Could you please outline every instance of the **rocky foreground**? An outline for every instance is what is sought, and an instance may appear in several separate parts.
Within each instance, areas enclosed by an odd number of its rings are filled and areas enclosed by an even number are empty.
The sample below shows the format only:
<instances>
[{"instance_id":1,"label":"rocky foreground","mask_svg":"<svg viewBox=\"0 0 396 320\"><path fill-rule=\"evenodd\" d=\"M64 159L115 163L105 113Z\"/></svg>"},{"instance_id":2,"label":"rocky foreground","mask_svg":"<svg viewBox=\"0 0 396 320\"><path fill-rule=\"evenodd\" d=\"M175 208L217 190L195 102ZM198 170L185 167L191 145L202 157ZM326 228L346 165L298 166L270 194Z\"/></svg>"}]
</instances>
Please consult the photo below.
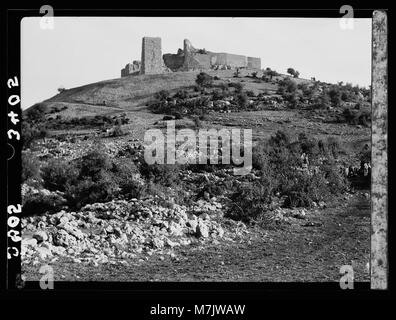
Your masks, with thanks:
<instances>
[{"instance_id":1,"label":"rocky foreground","mask_svg":"<svg viewBox=\"0 0 396 320\"><path fill-rule=\"evenodd\" d=\"M74 262L91 264L96 266L100 263L118 263L127 264L127 260L132 258L141 259L154 254L168 255L177 260L174 248L180 246L187 246L194 243L207 243L216 244L220 239L228 240L246 231L246 227L243 223L223 218L222 207L220 202L199 200L193 208L193 213L189 208L175 204L168 208L157 205L151 200L141 200L133 199L129 201L121 200L104 203L98 203L87 205L78 212L67 212L63 210L52 215L48 215L24 218L22 224L24 228L22 246L22 259L24 264L37 264L43 261L52 262L62 256L71 257Z\"/></svg>"},{"instance_id":2,"label":"rocky foreground","mask_svg":"<svg viewBox=\"0 0 396 320\"><path fill-rule=\"evenodd\" d=\"M38 280L42 276L39 272L40 267L47 264L53 267L56 281L226 281L339 281L341 265L353 265L356 281L369 281L367 266L370 254L370 208L368 195L364 193L347 194L336 202L308 210L277 208L268 213L274 223L266 228L236 222L223 216L219 201L197 201L194 213L188 208L176 205L172 208L159 207L148 200L115 201L84 206L79 212L62 211L52 215L23 219L22 266L26 280Z\"/></svg>"}]
</instances>

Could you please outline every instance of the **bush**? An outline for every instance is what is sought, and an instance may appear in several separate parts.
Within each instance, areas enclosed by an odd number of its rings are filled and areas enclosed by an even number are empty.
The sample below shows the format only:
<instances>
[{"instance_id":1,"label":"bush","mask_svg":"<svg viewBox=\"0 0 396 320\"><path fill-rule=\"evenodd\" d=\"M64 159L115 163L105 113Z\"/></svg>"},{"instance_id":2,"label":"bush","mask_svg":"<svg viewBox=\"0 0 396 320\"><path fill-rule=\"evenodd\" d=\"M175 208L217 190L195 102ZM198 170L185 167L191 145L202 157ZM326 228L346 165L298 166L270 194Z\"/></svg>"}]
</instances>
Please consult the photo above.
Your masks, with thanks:
<instances>
[{"instance_id":1,"label":"bush","mask_svg":"<svg viewBox=\"0 0 396 320\"><path fill-rule=\"evenodd\" d=\"M248 90L245 92L248 97L255 97L255 93L251 90Z\"/></svg>"},{"instance_id":2,"label":"bush","mask_svg":"<svg viewBox=\"0 0 396 320\"><path fill-rule=\"evenodd\" d=\"M235 88L235 92L237 93L241 93L243 89L243 84L239 82L233 82L229 84L229 87L233 87Z\"/></svg>"},{"instance_id":3,"label":"bush","mask_svg":"<svg viewBox=\"0 0 396 320\"><path fill-rule=\"evenodd\" d=\"M209 87L213 86L213 77L207 74L208 73L201 72L201 73L197 75L196 82L197 85L203 87Z\"/></svg>"},{"instance_id":4,"label":"bush","mask_svg":"<svg viewBox=\"0 0 396 320\"><path fill-rule=\"evenodd\" d=\"M314 102L314 107L318 109L326 109L330 107L331 106L331 102L329 96L325 93L323 93L323 94L316 98Z\"/></svg>"},{"instance_id":5,"label":"bush","mask_svg":"<svg viewBox=\"0 0 396 320\"><path fill-rule=\"evenodd\" d=\"M121 136L125 134L122 129L120 125L118 125L114 127L111 135L114 137L116 137Z\"/></svg>"},{"instance_id":6,"label":"bush","mask_svg":"<svg viewBox=\"0 0 396 320\"><path fill-rule=\"evenodd\" d=\"M308 136L304 133L300 133L298 137L298 139L300 146L302 152L307 154L309 155L313 155L315 152L316 154L316 147L318 143L317 143L316 139L307 137Z\"/></svg>"},{"instance_id":7,"label":"bush","mask_svg":"<svg viewBox=\"0 0 396 320\"><path fill-rule=\"evenodd\" d=\"M245 222L250 222L266 212L271 201L272 187L271 183L270 183L263 178L263 180L250 183L243 184L238 186L236 191L230 197L233 202L233 204L227 214L231 218L237 220L241 220Z\"/></svg>"},{"instance_id":8,"label":"bush","mask_svg":"<svg viewBox=\"0 0 396 320\"><path fill-rule=\"evenodd\" d=\"M27 110L26 109L25 116L28 122L34 123L41 122L45 120L45 114L47 113L48 109L48 107L43 103L37 103Z\"/></svg>"},{"instance_id":9,"label":"bush","mask_svg":"<svg viewBox=\"0 0 396 320\"><path fill-rule=\"evenodd\" d=\"M338 137L329 137L327 140L327 146L329 151L334 158L337 158L339 153L341 149L341 143Z\"/></svg>"},{"instance_id":10,"label":"bush","mask_svg":"<svg viewBox=\"0 0 396 320\"><path fill-rule=\"evenodd\" d=\"M60 191L66 191L66 187L69 185L75 184L79 175L79 171L74 164L63 160L57 159L50 159L47 164L43 166L42 171L43 186L47 189L53 191L59 190Z\"/></svg>"},{"instance_id":11,"label":"bush","mask_svg":"<svg viewBox=\"0 0 396 320\"><path fill-rule=\"evenodd\" d=\"M223 100L227 95L228 94L224 91L216 90L213 91L213 97L212 95L213 100Z\"/></svg>"},{"instance_id":12,"label":"bush","mask_svg":"<svg viewBox=\"0 0 396 320\"><path fill-rule=\"evenodd\" d=\"M200 117L194 117L193 119L195 127L196 128L198 129L202 127L202 123Z\"/></svg>"},{"instance_id":13,"label":"bush","mask_svg":"<svg viewBox=\"0 0 396 320\"><path fill-rule=\"evenodd\" d=\"M159 100L160 101L166 101L170 96L169 92L166 90L163 90L159 91L159 92L155 94L155 98Z\"/></svg>"},{"instance_id":14,"label":"bush","mask_svg":"<svg viewBox=\"0 0 396 320\"><path fill-rule=\"evenodd\" d=\"M22 164L22 182L24 182L30 179L38 180L40 177L40 161L30 152L23 151L22 154L21 158Z\"/></svg>"},{"instance_id":15,"label":"bush","mask_svg":"<svg viewBox=\"0 0 396 320\"><path fill-rule=\"evenodd\" d=\"M187 91L185 90L179 90L174 96L174 98L183 99L185 99L189 97L189 95Z\"/></svg>"},{"instance_id":16,"label":"bush","mask_svg":"<svg viewBox=\"0 0 396 320\"><path fill-rule=\"evenodd\" d=\"M112 168L113 164L112 164L111 160L104 150L99 147L98 148L90 151L78 160L77 165L79 172L79 178L82 179L86 177L89 177L96 181L98 176L100 178L102 172L108 171Z\"/></svg>"},{"instance_id":17,"label":"bush","mask_svg":"<svg viewBox=\"0 0 396 320\"><path fill-rule=\"evenodd\" d=\"M343 176L339 173L338 168L330 161L328 164L318 167L319 171L313 170L307 171L300 168L301 159L300 157L302 152L311 155L310 159L315 159L324 148L323 142L321 142L322 147L318 146L318 152L315 146L319 144L315 139L304 134L300 134L296 141L291 141L290 137L284 132L279 131L269 139L267 143L261 143L253 148L252 163L254 169L259 170L260 175L266 178L268 184L273 192L279 192L281 196L286 196L284 205L293 207L296 206L310 206L313 201L320 201L325 199L332 195L345 191L349 187ZM332 138L328 143L330 151L336 155L340 152L341 146L339 140Z\"/></svg>"},{"instance_id":18,"label":"bush","mask_svg":"<svg viewBox=\"0 0 396 320\"><path fill-rule=\"evenodd\" d=\"M179 173L180 169L180 166L173 164L148 164L144 161L141 165L140 170L142 176L155 183L170 187L175 186L180 183Z\"/></svg>"},{"instance_id":19,"label":"bush","mask_svg":"<svg viewBox=\"0 0 396 320\"><path fill-rule=\"evenodd\" d=\"M121 158L116 161L113 165L112 171L114 175L115 180L120 188L121 193L130 197L139 198L142 194L144 187L141 182L138 178L140 177L140 173L138 168L130 158Z\"/></svg>"},{"instance_id":20,"label":"bush","mask_svg":"<svg viewBox=\"0 0 396 320\"><path fill-rule=\"evenodd\" d=\"M245 93L241 93L237 95L237 101L239 106L243 108L245 108L248 104L248 97Z\"/></svg>"},{"instance_id":21,"label":"bush","mask_svg":"<svg viewBox=\"0 0 396 320\"><path fill-rule=\"evenodd\" d=\"M328 94L331 103L333 107L339 107L341 103L341 93L336 85L335 85L331 87L327 94Z\"/></svg>"},{"instance_id":22,"label":"bush","mask_svg":"<svg viewBox=\"0 0 396 320\"><path fill-rule=\"evenodd\" d=\"M31 146L32 142L35 140L43 137L45 133L40 130L38 125L30 123L24 120L22 122L22 140L23 148L27 148Z\"/></svg>"},{"instance_id":23,"label":"bush","mask_svg":"<svg viewBox=\"0 0 396 320\"><path fill-rule=\"evenodd\" d=\"M102 202L106 202L111 200L119 191L119 187L114 178L114 176L107 172L101 171L99 175L96 175L94 180L90 177L86 177L83 179L79 180L77 184L73 185L67 185L66 190L66 196L70 204L79 208L84 205L89 203Z\"/></svg>"},{"instance_id":24,"label":"bush","mask_svg":"<svg viewBox=\"0 0 396 320\"><path fill-rule=\"evenodd\" d=\"M282 95L289 93L293 93L297 91L297 85L295 81L291 79L287 78L285 79L284 79L279 82L278 93Z\"/></svg>"},{"instance_id":25,"label":"bush","mask_svg":"<svg viewBox=\"0 0 396 320\"><path fill-rule=\"evenodd\" d=\"M108 201L118 193L120 189L116 178L114 174L111 170L113 169L113 164L109 157L101 149L95 149L73 162L69 162L52 158L42 170L42 175L44 186L50 190L54 190L64 191L66 198L71 206L79 207L88 203Z\"/></svg>"},{"instance_id":26,"label":"bush","mask_svg":"<svg viewBox=\"0 0 396 320\"><path fill-rule=\"evenodd\" d=\"M367 163L371 163L371 149L370 149L367 144L357 155L357 158L361 161L359 162Z\"/></svg>"},{"instance_id":27,"label":"bush","mask_svg":"<svg viewBox=\"0 0 396 320\"><path fill-rule=\"evenodd\" d=\"M23 215L25 216L41 214L47 212L51 213L56 212L60 210L64 204L64 200L60 197L52 194L48 195L41 192L36 193L29 193L24 195L22 205L23 203Z\"/></svg>"}]
</instances>

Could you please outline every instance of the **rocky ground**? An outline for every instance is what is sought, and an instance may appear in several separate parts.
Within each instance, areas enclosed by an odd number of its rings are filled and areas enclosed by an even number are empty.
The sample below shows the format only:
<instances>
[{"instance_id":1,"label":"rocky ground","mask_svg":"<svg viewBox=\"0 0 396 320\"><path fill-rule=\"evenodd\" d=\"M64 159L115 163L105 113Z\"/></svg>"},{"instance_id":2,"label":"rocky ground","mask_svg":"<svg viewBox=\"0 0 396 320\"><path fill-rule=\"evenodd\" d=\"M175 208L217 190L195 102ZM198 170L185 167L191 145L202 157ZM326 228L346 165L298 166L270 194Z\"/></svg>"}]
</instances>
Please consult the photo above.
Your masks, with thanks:
<instances>
[{"instance_id":1,"label":"rocky ground","mask_svg":"<svg viewBox=\"0 0 396 320\"><path fill-rule=\"evenodd\" d=\"M215 200L209 201L199 200L193 213L186 207L177 205L167 208L156 205L149 200L115 201L84 206L80 212L61 211L50 216L30 217L23 219L22 266L26 280L36 280L40 278L39 269L44 263L53 266L56 281L271 281L339 281L339 267L346 264L354 266L355 281L370 281L367 266L369 259L369 248L370 210L368 193L359 192L354 194L347 194L343 198L310 210L277 208L268 215L272 218L249 226L223 217L221 203Z\"/></svg>"}]
</instances>

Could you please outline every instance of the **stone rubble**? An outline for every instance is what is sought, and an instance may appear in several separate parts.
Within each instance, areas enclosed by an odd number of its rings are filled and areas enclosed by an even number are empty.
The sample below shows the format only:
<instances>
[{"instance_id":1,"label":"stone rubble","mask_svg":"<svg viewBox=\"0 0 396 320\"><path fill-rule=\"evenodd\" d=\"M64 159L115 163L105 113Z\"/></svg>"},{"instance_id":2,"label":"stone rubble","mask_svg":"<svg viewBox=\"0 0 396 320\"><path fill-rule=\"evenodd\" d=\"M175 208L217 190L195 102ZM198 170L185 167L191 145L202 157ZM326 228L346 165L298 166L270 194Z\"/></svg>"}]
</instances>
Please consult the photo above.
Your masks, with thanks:
<instances>
[{"instance_id":1,"label":"stone rubble","mask_svg":"<svg viewBox=\"0 0 396 320\"><path fill-rule=\"evenodd\" d=\"M68 212L64 210L51 215L28 217L22 219L23 234L22 247L22 263L27 264L31 263L36 264L41 260L56 259L62 256L71 258L75 262L92 264L96 266L100 263L116 263L128 259L136 258L136 260L155 254L166 254L177 259L174 249L178 247L209 242L216 244L220 240L231 241L236 237L240 237L247 232L246 227L243 223L230 220L222 219L221 204L215 201L209 202L201 200L197 201L193 211L186 207L175 204L172 208L165 208L154 203L151 199L145 200L130 199L130 201L122 200L115 200L105 203L98 203L86 205L78 212Z\"/></svg>"}]
</instances>

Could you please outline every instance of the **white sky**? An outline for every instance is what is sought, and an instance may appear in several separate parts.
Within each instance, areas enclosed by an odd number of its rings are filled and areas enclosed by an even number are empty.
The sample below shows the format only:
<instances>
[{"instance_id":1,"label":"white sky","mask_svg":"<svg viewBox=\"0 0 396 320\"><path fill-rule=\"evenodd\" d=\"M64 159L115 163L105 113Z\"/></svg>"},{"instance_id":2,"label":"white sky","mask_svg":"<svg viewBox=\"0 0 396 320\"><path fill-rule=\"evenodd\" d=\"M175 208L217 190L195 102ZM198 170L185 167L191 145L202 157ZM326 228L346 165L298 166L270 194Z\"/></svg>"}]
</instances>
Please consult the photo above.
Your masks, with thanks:
<instances>
[{"instance_id":1,"label":"white sky","mask_svg":"<svg viewBox=\"0 0 396 320\"><path fill-rule=\"evenodd\" d=\"M31 17L22 19L21 26L21 103L23 109L55 95L59 86L70 88L103 80L119 78L121 69L128 63L141 58L141 40L143 36L156 36L162 38L162 53L176 53L178 48L183 48L183 39L188 38L194 47L216 52L226 52L257 57L261 58L262 68L269 67L284 74L289 66L300 72L300 77L305 78L315 77L319 80L333 83L340 81L367 86L371 83L371 19L354 19L354 29L340 29L339 19L323 18L212 18L108 17L54 17L54 29L40 29L40 17Z\"/></svg>"}]
</instances>

